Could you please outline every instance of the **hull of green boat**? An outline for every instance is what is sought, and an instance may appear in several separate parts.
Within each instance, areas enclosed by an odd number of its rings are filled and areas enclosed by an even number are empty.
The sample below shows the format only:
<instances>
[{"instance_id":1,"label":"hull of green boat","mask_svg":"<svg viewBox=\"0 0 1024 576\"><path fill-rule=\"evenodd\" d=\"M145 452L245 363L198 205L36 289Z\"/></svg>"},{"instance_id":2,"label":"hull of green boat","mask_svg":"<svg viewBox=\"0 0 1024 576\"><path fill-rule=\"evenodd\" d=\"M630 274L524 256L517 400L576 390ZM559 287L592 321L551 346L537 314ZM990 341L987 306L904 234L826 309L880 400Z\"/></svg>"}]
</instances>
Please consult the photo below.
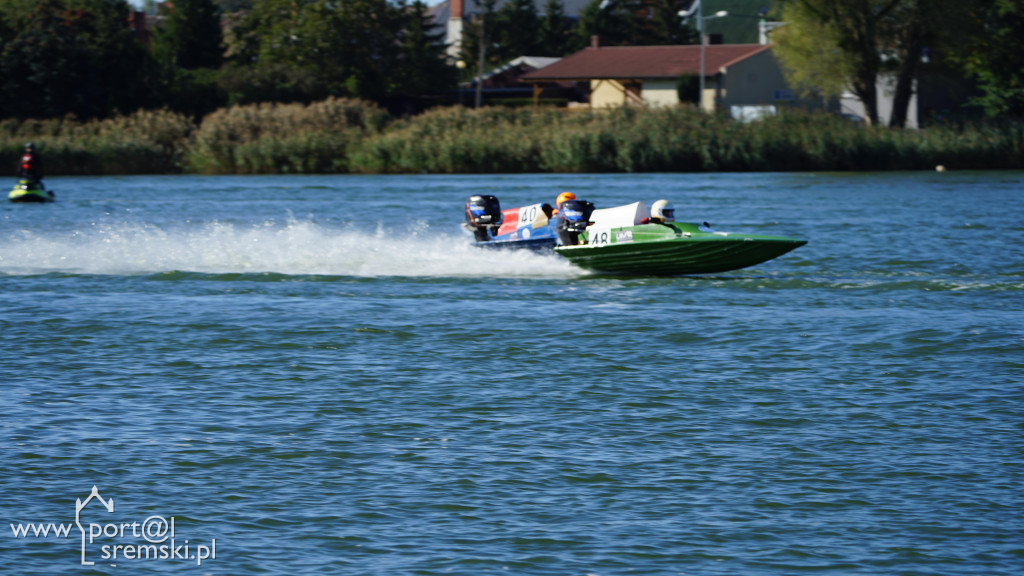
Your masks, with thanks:
<instances>
[{"instance_id":1,"label":"hull of green boat","mask_svg":"<svg viewBox=\"0 0 1024 576\"><path fill-rule=\"evenodd\" d=\"M683 237L643 242L633 242L599 245L564 246L556 248L557 252L574 264L586 269L617 274L658 275L677 275L718 273L750 267L778 257L807 243L803 240L780 237L731 235L694 238Z\"/></svg>"}]
</instances>

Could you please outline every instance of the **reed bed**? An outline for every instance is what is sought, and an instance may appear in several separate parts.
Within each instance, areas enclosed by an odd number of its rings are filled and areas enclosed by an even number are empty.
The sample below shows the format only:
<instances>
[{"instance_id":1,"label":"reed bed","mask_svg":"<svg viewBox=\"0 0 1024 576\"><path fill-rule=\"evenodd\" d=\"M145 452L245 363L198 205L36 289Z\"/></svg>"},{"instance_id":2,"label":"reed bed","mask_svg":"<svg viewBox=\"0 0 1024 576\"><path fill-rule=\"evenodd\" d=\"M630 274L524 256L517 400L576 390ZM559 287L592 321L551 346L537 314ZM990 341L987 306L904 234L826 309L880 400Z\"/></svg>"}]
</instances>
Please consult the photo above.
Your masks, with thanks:
<instances>
[{"instance_id":1,"label":"reed bed","mask_svg":"<svg viewBox=\"0 0 1024 576\"><path fill-rule=\"evenodd\" d=\"M0 120L0 165L9 166L12 172L28 141L34 142L45 162L46 174L86 175L173 173L180 170L194 125L187 116L165 110L161 111L141 111L134 114L100 121L81 122L72 117L48 120Z\"/></svg>"},{"instance_id":2,"label":"reed bed","mask_svg":"<svg viewBox=\"0 0 1024 576\"><path fill-rule=\"evenodd\" d=\"M438 108L410 118L394 119L376 105L358 100L331 99L311 104L263 104L226 108L210 114L197 125L186 117L166 111L144 112L103 121L79 123L72 118L42 121L0 121L0 160L13 168L26 140L40 144L49 174L123 174L184 172L220 174L321 173L449 173L775 171L848 171L932 169L939 164L952 169L1008 169L1024 167L1024 126L1021 122L936 126L920 130L897 130L855 124L839 117L788 110L777 116L746 124L687 108L624 108L597 110L483 108Z\"/></svg>"},{"instance_id":3,"label":"reed bed","mask_svg":"<svg viewBox=\"0 0 1024 576\"><path fill-rule=\"evenodd\" d=\"M633 108L574 111L554 109L524 110L486 109L477 111L457 108L431 111L416 117L394 123L381 133L369 137L350 157L350 170L368 173L592 172L725 171L838 171L931 169L940 164L959 169L1003 169L1024 166L1024 125L1015 122L1002 125L935 126L924 130L897 130L856 124L834 116L787 111L778 116L746 124L682 107L653 109Z\"/></svg>"},{"instance_id":4,"label":"reed bed","mask_svg":"<svg viewBox=\"0 0 1024 576\"><path fill-rule=\"evenodd\" d=\"M371 134L379 132L389 120L387 113L373 104L356 100L333 98L312 104L259 104L233 107L216 111L203 119L191 142L188 166L191 171L201 173L267 174L272 173L332 173L347 172L349 151Z\"/></svg>"}]
</instances>

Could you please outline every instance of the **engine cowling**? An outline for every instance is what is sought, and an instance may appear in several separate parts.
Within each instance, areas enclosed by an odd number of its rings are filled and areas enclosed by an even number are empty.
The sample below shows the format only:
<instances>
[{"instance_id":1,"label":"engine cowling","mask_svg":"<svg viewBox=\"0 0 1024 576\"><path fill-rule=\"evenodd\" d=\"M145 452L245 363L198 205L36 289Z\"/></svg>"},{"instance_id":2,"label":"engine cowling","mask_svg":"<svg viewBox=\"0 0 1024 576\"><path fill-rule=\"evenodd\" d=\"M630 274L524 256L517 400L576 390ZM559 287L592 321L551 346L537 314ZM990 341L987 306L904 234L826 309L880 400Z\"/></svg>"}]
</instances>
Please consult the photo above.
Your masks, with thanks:
<instances>
[{"instance_id":1,"label":"engine cowling","mask_svg":"<svg viewBox=\"0 0 1024 576\"><path fill-rule=\"evenodd\" d=\"M472 195L466 202L464 226L473 232L476 242L487 242L502 224L503 218L499 200L495 196L489 195Z\"/></svg>"},{"instance_id":2,"label":"engine cowling","mask_svg":"<svg viewBox=\"0 0 1024 576\"><path fill-rule=\"evenodd\" d=\"M595 208L591 202L583 200L569 200L562 203L559 212L559 220L557 228L557 234L562 245L572 246L579 244L579 234L584 231L589 224L589 220Z\"/></svg>"}]
</instances>

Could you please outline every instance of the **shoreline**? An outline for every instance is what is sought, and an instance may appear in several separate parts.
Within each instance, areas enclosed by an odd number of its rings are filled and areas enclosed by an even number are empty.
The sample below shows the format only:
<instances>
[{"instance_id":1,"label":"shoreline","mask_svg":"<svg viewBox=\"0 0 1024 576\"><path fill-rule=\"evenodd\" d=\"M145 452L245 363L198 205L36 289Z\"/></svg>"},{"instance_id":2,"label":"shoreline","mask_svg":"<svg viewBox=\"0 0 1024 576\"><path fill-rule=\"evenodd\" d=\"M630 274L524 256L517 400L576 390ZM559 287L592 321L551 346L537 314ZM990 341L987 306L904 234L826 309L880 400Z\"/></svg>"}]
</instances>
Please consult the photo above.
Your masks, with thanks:
<instances>
[{"instance_id":1,"label":"shoreline","mask_svg":"<svg viewBox=\"0 0 1024 576\"><path fill-rule=\"evenodd\" d=\"M1016 121L935 126L914 130L862 126L838 117L789 109L777 116L746 124L687 108L626 108L567 112L561 109L437 108L409 118L394 118L373 104L356 100L331 99L311 104L266 104L222 109L198 121L167 111L146 111L101 121L79 122L73 119L0 121L0 161L14 166L25 142L32 141L40 148L48 175L277 174L431 174L801 172L855 172L943 170L1010 170L1024 167L1024 123Z\"/></svg>"}]
</instances>

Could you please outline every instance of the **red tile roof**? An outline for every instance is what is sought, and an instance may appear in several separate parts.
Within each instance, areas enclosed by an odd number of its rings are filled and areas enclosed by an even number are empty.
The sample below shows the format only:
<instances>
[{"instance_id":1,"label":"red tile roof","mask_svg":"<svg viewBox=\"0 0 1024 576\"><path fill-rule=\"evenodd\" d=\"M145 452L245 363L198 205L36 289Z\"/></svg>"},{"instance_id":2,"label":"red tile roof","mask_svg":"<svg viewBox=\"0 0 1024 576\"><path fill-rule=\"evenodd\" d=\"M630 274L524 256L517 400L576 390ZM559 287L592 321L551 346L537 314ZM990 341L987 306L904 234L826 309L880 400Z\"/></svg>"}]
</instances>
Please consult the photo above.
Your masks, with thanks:
<instances>
[{"instance_id":1,"label":"red tile roof","mask_svg":"<svg viewBox=\"0 0 1024 576\"><path fill-rule=\"evenodd\" d=\"M525 82L536 81L603 79L643 79L676 78L684 74L700 74L700 45L672 45L668 46L638 46L586 48L553 64L526 74L520 79ZM721 67L727 67L771 48L771 45L747 44L709 45L705 47L705 70L707 75L714 75Z\"/></svg>"}]
</instances>

